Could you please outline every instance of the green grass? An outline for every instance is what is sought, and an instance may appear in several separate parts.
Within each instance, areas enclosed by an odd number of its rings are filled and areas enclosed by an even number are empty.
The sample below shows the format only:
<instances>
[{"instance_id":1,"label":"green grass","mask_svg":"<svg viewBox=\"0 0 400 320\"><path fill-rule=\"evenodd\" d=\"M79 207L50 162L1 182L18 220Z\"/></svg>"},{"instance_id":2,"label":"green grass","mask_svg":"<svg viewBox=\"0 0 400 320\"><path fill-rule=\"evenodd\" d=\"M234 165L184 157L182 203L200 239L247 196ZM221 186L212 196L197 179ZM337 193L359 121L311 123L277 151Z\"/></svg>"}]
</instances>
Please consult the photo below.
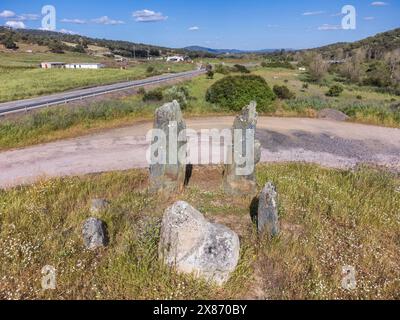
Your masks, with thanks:
<instances>
[{"instance_id":1,"label":"green grass","mask_svg":"<svg viewBox=\"0 0 400 320\"><path fill-rule=\"evenodd\" d=\"M124 70L109 68L97 70L46 69L40 69L37 65L44 61L77 62L103 62L101 59L85 55L68 53L59 55L43 53L39 54L7 53L0 53L0 102L16 100L60 92L73 89L133 80L148 77L148 76L170 72L178 72L193 69L193 65L183 64L169 64L161 62L152 62L139 64ZM155 72L149 75L146 70L150 65L154 67Z\"/></svg>"},{"instance_id":2,"label":"green grass","mask_svg":"<svg viewBox=\"0 0 400 320\"><path fill-rule=\"evenodd\" d=\"M147 171L130 171L43 181L32 186L22 187L0 192L0 273L0 298L7 299L233 299L260 297L270 299L400 299L400 250L399 234L400 180L390 174L365 168L352 172L323 169L316 166L300 164L259 165L257 176L260 188L267 181L273 181L278 187L282 233L277 239L258 238L251 222L249 209L252 198L229 197L220 191L220 170L206 180L200 175L201 184L192 183L183 193L164 201L147 193ZM238 268L230 280L223 288L179 274L162 265L157 257L160 219L165 209L176 200L185 200L203 212L208 219L225 224L239 233L241 240L241 257ZM108 210L97 215L108 224L111 245L106 249L93 252L84 251L81 236L82 222L90 216L89 207L90 199L104 197L112 201ZM57 289L53 291L41 291L41 269L46 265L53 265L57 271ZM341 268L346 264L356 268L357 289L352 292L341 289ZM194 171L194 182L199 171Z\"/></svg>"}]
</instances>

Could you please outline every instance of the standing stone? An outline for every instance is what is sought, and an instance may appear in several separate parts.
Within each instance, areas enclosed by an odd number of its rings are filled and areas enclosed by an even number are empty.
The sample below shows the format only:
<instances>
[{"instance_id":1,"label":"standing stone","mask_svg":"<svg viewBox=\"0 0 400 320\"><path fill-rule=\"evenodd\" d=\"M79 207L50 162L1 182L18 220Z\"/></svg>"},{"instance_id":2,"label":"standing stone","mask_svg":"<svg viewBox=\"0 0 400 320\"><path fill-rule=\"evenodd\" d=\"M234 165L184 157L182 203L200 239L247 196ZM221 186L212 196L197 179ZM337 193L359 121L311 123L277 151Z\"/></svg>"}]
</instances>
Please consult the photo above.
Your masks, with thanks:
<instances>
[{"instance_id":1,"label":"standing stone","mask_svg":"<svg viewBox=\"0 0 400 320\"><path fill-rule=\"evenodd\" d=\"M279 227L278 204L278 195L275 186L270 182L266 184L259 197L258 215L257 219L258 229L259 233L266 233L271 236L275 236L279 234L280 229Z\"/></svg>"},{"instance_id":2,"label":"standing stone","mask_svg":"<svg viewBox=\"0 0 400 320\"><path fill-rule=\"evenodd\" d=\"M259 141L255 139L255 135L258 116L256 109L256 102L251 102L248 106L244 107L241 114L236 117L232 130L232 135L233 139L231 145L228 149L228 154L227 158L230 163L225 165L224 176L224 189L226 193L237 195L251 195L257 193L257 187L255 175L255 165L260 162L261 156L261 145ZM239 174L238 170L244 167L244 165L239 165L235 159L246 156L253 162L254 166L250 173L245 175ZM234 145L235 133L238 129L242 132L241 137L242 150L237 150ZM246 130L252 130L251 140L247 139L249 138L246 134ZM249 151L247 144L251 142Z\"/></svg>"},{"instance_id":3,"label":"standing stone","mask_svg":"<svg viewBox=\"0 0 400 320\"><path fill-rule=\"evenodd\" d=\"M186 128L186 124L183 118L180 106L177 100L162 106L155 111L154 129L159 129L164 132L166 140L163 144L153 135L151 150L151 155L159 155L159 152L164 152L165 156L165 163L154 163L150 164L150 190L153 192L163 192L167 193L182 190L185 180L186 166L185 162L180 158L185 158L187 150L187 139L184 135Z\"/></svg>"},{"instance_id":4,"label":"standing stone","mask_svg":"<svg viewBox=\"0 0 400 320\"><path fill-rule=\"evenodd\" d=\"M105 222L93 217L85 221L82 229L82 233L85 247L89 250L94 250L100 247L104 247L108 245L107 228Z\"/></svg>"},{"instance_id":5,"label":"standing stone","mask_svg":"<svg viewBox=\"0 0 400 320\"><path fill-rule=\"evenodd\" d=\"M223 225L213 224L207 221L202 214L186 202L180 201L175 204L166 210L163 218L161 230L161 238L159 248L159 257L168 265L174 267L180 272L191 274L214 282L220 285L224 284L228 279L237 266L239 259L240 244L237 234Z\"/></svg>"}]
</instances>

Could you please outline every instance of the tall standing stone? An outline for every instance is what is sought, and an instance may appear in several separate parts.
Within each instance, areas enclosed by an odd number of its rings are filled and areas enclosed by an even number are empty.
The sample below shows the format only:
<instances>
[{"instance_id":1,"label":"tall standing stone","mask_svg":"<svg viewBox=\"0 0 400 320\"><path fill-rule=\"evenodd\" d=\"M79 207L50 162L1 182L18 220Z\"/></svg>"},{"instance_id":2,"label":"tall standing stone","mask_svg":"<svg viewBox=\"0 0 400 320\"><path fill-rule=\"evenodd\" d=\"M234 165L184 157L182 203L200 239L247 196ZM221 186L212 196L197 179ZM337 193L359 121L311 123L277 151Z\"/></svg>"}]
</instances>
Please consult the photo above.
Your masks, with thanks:
<instances>
[{"instance_id":1,"label":"tall standing stone","mask_svg":"<svg viewBox=\"0 0 400 320\"><path fill-rule=\"evenodd\" d=\"M251 102L248 106L244 107L241 114L235 118L232 130L232 143L228 150L227 159L229 163L225 165L224 176L224 189L226 193L237 195L251 195L257 193L257 188L255 174L255 165L260 162L261 156L261 145L259 141L255 139L256 125L257 125L258 115L256 111L256 102ZM240 173L240 169L243 169L244 165L239 164L237 160L247 155L247 159L253 162L253 169L246 174ZM235 144L235 131L241 139ZM237 148L240 143L243 148Z\"/></svg>"},{"instance_id":2,"label":"tall standing stone","mask_svg":"<svg viewBox=\"0 0 400 320\"><path fill-rule=\"evenodd\" d=\"M82 234L84 242L85 247L89 250L94 250L101 247L104 247L108 245L108 240L107 227L104 221L91 217L85 221L82 230Z\"/></svg>"},{"instance_id":3,"label":"tall standing stone","mask_svg":"<svg viewBox=\"0 0 400 320\"><path fill-rule=\"evenodd\" d=\"M259 201L257 221L257 225L259 233L266 233L270 236L274 236L278 235L280 230L279 226L278 205L278 195L275 186L269 181L265 186L261 193L259 197Z\"/></svg>"},{"instance_id":4,"label":"tall standing stone","mask_svg":"<svg viewBox=\"0 0 400 320\"><path fill-rule=\"evenodd\" d=\"M187 143L186 136L182 137L186 128L186 124L183 118L180 106L176 100L171 103L166 103L155 111L154 129L158 129L164 132L166 140L164 145L157 143L157 139L153 133L152 146L152 154L158 154L158 152L165 152L165 163L154 163L150 164L150 191L155 192L169 193L183 189L185 180L186 168L185 161L181 161L180 153L186 157Z\"/></svg>"}]
</instances>

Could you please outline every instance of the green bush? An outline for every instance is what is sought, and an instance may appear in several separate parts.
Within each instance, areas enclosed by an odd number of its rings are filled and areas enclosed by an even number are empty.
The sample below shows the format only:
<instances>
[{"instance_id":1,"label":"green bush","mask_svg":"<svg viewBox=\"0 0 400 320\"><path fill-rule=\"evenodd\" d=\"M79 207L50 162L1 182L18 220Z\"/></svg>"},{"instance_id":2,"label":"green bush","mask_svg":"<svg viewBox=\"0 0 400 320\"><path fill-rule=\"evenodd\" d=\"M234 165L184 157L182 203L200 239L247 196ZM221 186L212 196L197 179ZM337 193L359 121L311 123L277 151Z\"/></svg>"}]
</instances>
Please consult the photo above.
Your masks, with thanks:
<instances>
[{"instance_id":1,"label":"green bush","mask_svg":"<svg viewBox=\"0 0 400 320\"><path fill-rule=\"evenodd\" d=\"M139 95L143 95L147 93L146 92L145 88L141 87L142 88L139 88L137 92Z\"/></svg>"},{"instance_id":2,"label":"green bush","mask_svg":"<svg viewBox=\"0 0 400 320\"><path fill-rule=\"evenodd\" d=\"M207 73L207 79L213 79L214 77L214 71L212 70L208 70Z\"/></svg>"},{"instance_id":3,"label":"green bush","mask_svg":"<svg viewBox=\"0 0 400 320\"><path fill-rule=\"evenodd\" d=\"M222 74L224 75L228 75L231 71L231 67L230 69L229 67L222 64L217 64L219 65L216 65L214 70L216 74L217 73Z\"/></svg>"},{"instance_id":4,"label":"green bush","mask_svg":"<svg viewBox=\"0 0 400 320\"><path fill-rule=\"evenodd\" d=\"M295 98L295 93L291 92L287 86L283 85L284 86L275 85L273 88L273 90L276 96L280 99L291 99Z\"/></svg>"},{"instance_id":5,"label":"green bush","mask_svg":"<svg viewBox=\"0 0 400 320\"><path fill-rule=\"evenodd\" d=\"M275 111L272 102L275 98L275 95L263 77L252 75L239 75L237 76L228 76L216 82L207 90L206 97L206 101L213 103L223 108L234 111L240 111L243 107L247 105L252 101L256 101L258 106L258 110L262 112L271 112Z\"/></svg>"},{"instance_id":6,"label":"green bush","mask_svg":"<svg viewBox=\"0 0 400 320\"><path fill-rule=\"evenodd\" d=\"M179 103L182 109L184 109L188 106L188 102L190 98L190 94L188 88L183 86L174 86L170 88L166 90L165 90L163 95L165 100L170 101L177 100Z\"/></svg>"},{"instance_id":7,"label":"green bush","mask_svg":"<svg viewBox=\"0 0 400 320\"><path fill-rule=\"evenodd\" d=\"M341 86L339 85L333 85L326 94L326 96L332 97L336 97L340 96L340 95L344 90L345 89Z\"/></svg>"},{"instance_id":8,"label":"green bush","mask_svg":"<svg viewBox=\"0 0 400 320\"><path fill-rule=\"evenodd\" d=\"M293 70L294 68L292 64L290 62L286 61L275 61L267 63L262 63L262 67L277 68L282 68L291 69Z\"/></svg>"},{"instance_id":9,"label":"green bush","mask_svg":"<svg viewBox=\"0 0 400 320\"><path fill-rule=\"evenodd\" d=\"M233 68L234 72L238 72L247 74L251 73L250 70L249 70L244 66L239 64L235 64Z\"/></svg>"},{"instance_id":10,"label":"green bush","mask_svg":"<svg viewBox=\"0 0 400 320\"><path fill-rule=\"evenodd\" d=\"M162 89L157 89L146 92L143 96L143 100L144 102L151 101L159 101L163 100L163 94L161 90Z\"/></svg>"},{"instance_id":11,"label":"green bush","mask_svg":"<svg viewBox=\"0 0 400 320\"><path fill-rule=\"evenodd\" d=\"M147 73L150 74L155 72L155 68L152 66L148 66L146 70Z\"/></svg>"}]
</instances>

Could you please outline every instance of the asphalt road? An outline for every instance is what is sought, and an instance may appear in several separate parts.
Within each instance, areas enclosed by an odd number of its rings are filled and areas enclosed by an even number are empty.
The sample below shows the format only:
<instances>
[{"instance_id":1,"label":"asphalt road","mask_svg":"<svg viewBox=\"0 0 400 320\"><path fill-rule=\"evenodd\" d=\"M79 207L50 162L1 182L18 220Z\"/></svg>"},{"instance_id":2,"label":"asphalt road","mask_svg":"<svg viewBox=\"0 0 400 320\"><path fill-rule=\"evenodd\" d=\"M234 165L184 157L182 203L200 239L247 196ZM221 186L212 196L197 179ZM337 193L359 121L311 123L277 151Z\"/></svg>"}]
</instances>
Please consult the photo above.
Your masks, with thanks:
<instances>
[{"instance_id":1,"label":"asphalt road","mask_svg":"<svg viewBox=\"0 0 400 320\"><path fill-rule=\"evenodd\" d=\"M74 101L101 95L133 88L146 86L146 85L162 83L178 79L182 79L199 75L204 74L206 70L195 70L184 72L157 76L144 79L101 86L90 88L75 90L51 95L34 98L3 103L0 104L0 116L13 113L17 113L49 106L62 104Z\"/></svg>"},{"instance_id":2,"label":"asphalt road","mask_svg":"<svg viewBox=\"0 0 400 320\"><path fill-rule=\"evenodd\" d=\"M261 141L262 149L262 162L300 162L315 163L326 167L348 169L363 163L383 166L400 173L400 129L315 119L260 117L257 126L257 138ZM42 178L79 175L136 168L147 168L146 154L149 144L145 138L147 133L152 127L152 121L136 123L128 127L108 130L99 133L0 153L0 188L32 183ZM206 118L187 119L187 127L198 131L202 129L219 129L230 128L233 123L233 117L210 117ZM193 148L194 143L190 143L188 148Z\"/></svg>"}]
</instances>

